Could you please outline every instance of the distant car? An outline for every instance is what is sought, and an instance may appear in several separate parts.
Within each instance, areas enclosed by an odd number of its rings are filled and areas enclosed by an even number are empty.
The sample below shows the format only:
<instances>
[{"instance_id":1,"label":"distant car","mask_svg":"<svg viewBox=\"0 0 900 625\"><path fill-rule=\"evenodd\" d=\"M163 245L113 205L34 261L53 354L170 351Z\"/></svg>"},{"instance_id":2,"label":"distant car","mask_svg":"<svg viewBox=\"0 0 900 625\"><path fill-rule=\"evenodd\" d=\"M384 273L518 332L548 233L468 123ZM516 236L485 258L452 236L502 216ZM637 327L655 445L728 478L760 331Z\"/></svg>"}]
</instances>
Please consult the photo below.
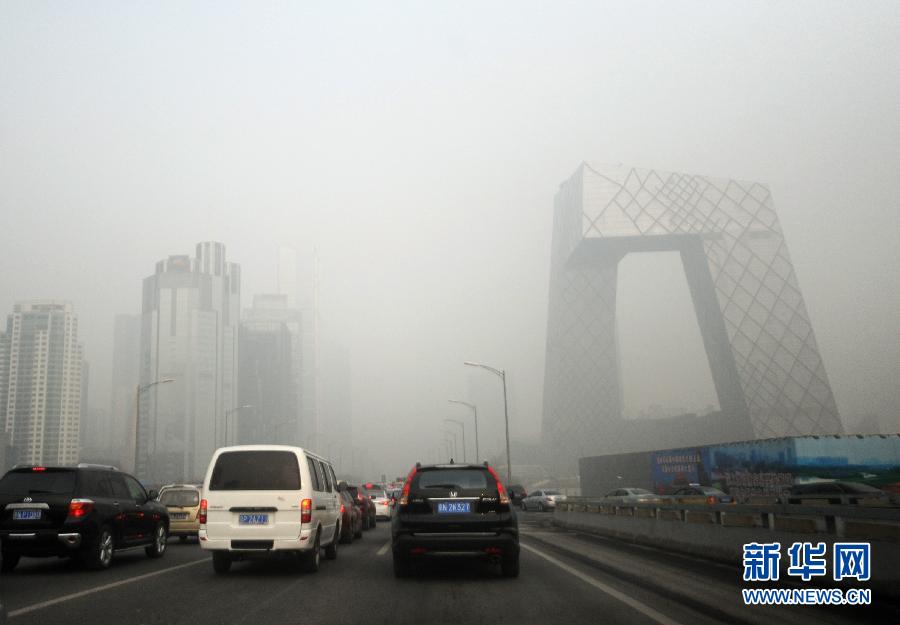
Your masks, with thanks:
<instances>
[{"instance_id":1,"label":"distant car","mask_svg":"<svg viewBox=\"0 0 900 625\"><path fill-rule=\"evenodd\" d=\"M557 500L562 498L561 494L555 490L536 490L522 499L520 505L522 510L537 510L542 512L555 509Z\"/></svg>"},{"instance_id":2,"label":"distant car","mask_svg":"<svg viewBox=\"0 0 900 625\"><path fill-rule=\"evenodd\" d=\"M525 498L528 494L523 486L518 484L513 484L508 487L508 491L511 502L514 505L520 505L521 500Z\"/></svg>"},{"instance_id":3,"label":"distant car","mask_svg":"<svg viewBox=\"0 0 900 625\"><path fill-rule=\"evenodd\" d=\"M813 504L873 505L896 506L900 505L900 496L890 494L871 486L860 483L844 481L818 481L794 485L782 498L783 503L796 504L806 503Z\"/></svg>"},{"instance_id":4,"label":"distant car","mask_svg":"<svg viewBox=\"0 0 900 625\"><path fill-rule=\"evenodd\" d=\"M361 487L352 485L348 485L347 490L353 497L360 507L362 514L362 526L363 530L368 530L374 528L376 523L375 503L365 494L365 490Z\"/></svg>"},{"instance_id":5,"label":"distant car","mask_svg":"<svg viewBox=\"0 0 900 625\"><path fill-rule=\"evenodd\" d=\"M679 488L672 493L670 499L676 503L687 504L705 504L736 503L733 497L716 488L705 486L692 485Z\"/></svg>"},{"instance_id":6,"label":"distant car","mask_svg":"<svg viewBox=\"0 0 900 625\"><path fill-rule=\"evenodd\" d=\"M504 577L517 577L519 573L519 539L518 522L503 484L491 466L468 464L427 465L417 464L408 477L392 521L392 548L394 572L398 578L410 575L413 561L418 558L451 554L470 554L499 561Z\"/></svg>"},{"instance_id":7,"label":"distant car","mask_svg":"<svg viewBox=\"0 0 900 625\"><path fill-rule=\"evenodd\" d=\"M362 525L362 510L353 497L346 489L346 485L344 485L342 490L339 486L339 491L341 499L341 513L342 517L340 542L345 543L350 543L355 539L362 538L363 534Z\"/></svg>"},{"instance_id":8,"label":"distant car","mask_svg":"<svg viewBox=\"0 0 900 625\"><path fill-rule=\"evenodd\" d=\"M626 487L616 489L609 492L603 496L604 503L621 504L629 504L636 503L660 501L660 497L650 491L640 488Z\"/></svg>"},{"instance_id":9,"label":"distant car","mask_svg":"<svg viewBox=\"0 0 900 625\"><path fill-rule=\"evenodd\" d=\"M169 525L167 509L156 500L157 492L147 492L135 478L110 467L80 465L76 467L56 466L30 466L13 468L0 479L0 569L4 573L12 572L22 557L74 557L93 570L109 568L115 551L143 546L148 556L154 558L162 557L166 550Z\"/></svg>"},{"instance_id":10,"label":"distant car","mask_svg":"<svg viewBox=\"0 0 900 625\"><path fill-rule=\"evenodd\" d=\"M200 528L199 513L201 496L200 487L194 485L172 484L161 487L158 499L160 503L166 507L169 513L170 521L169 536L178 536L181 542L186 542L189 537L197 537Z\"/></svg>"},{"instance_id":11,"label":"distant car","mask_svg":"<svg viewBox=\"0 0 900 625\"><path fill-rule=\"evenodd\" d=\"M391 502L385 490L367 490L367 495L374 504L375 508L375 516L376 520L386 520L391 518Z\"/></svg>"}]
</instances>

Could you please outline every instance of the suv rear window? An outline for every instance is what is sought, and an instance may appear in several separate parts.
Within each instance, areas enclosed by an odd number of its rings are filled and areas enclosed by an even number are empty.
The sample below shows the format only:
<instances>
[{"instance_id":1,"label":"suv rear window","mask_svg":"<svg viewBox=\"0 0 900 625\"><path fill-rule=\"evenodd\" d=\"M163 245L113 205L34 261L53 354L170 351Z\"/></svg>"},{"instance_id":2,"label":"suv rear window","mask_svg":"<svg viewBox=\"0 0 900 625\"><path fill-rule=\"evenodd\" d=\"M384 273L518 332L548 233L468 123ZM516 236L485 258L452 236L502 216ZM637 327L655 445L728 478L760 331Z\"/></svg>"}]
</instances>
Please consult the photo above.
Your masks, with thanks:
<instances>
[{"instance_id":1,"label":"suv rear window","mask_svg":"<svg viewBox=\"0 0 900 625\"><path fill-rule=\"evenodd\" d=\"M70 494L74 492L76 479L76 473L71 470L54 470L48 469L44 471L12 471L6 474L0 481L0 494L22 497L34 494Z\"/></svg>"},{"instance_id":2,"label":"suv rear window","mask_svg":"<svg viewBox=\"0 0 900 625\"><path fill-rule=\"evenodd\" d=\"M488 475L487 471L476 469L437 469L418 472L415 476L417 480L415 487L422 489L434 488L443 489L449 488L456 489L483 489L488 488Z\"/></svg>"},{"instance_id":3,"label":"suv rear window","mask_svg":"<svg viewBox=\"0 0 900 625\"><path fill-rule=\"evenodd\" d=\"M209 490L299 490L301 486L299 469L295 453L287 451L238 451L222 453L217 460L210 481Z\"/></svg>"},{"instance_id":4,"label":"suv rear window","mask_svg":"<svg viewBox=\"0 0 900 625\"><path fill-rule=\"evenodd\" d=\"M160 503L167 506L192 507L199 505L199 492L192 490L165 490L160 496Z\"/></svg>"}]
</instances>

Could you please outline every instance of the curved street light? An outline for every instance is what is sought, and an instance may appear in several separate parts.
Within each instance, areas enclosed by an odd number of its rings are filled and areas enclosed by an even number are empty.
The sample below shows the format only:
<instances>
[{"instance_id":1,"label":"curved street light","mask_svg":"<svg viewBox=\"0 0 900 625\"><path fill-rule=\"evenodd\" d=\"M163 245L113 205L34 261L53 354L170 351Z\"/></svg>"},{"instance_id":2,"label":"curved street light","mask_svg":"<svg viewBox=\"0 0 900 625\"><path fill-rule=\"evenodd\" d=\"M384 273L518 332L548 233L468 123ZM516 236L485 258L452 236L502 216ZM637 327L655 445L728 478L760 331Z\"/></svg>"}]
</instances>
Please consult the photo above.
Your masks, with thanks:
<instances>
[{"instance_id":1,"label":"curved street light","mask_svg":"<svg viewBox=\"0 0 900 625\"><path fill-rule=\"evenodd\" d=\"M135 417L132 440L130 441L134 454L131 470L137 473L139 455L138 446L139 440L138 431L140 423L140 400L141 394L158 385L166 383L175 382L175 378L162 378L146 384L137 384L135 394Z\"/></svg>"},{"instance_id":2,"label":"curved street light","mask_svg":"<svg viewBox=\"0 0 900 625\"><path fill-rule=\"evenodd\" d=\"M510 450L509 429L508 406L507 395L506 374L505 370L495 368L484 364L467 361L463 365L481 368L487 370L501 378L502 382L504 406L505 427L506 441L507 471L507 485L511 484L511 465Z\"/></svg>"},{"instance_id":3,"label":"curved street light","mask_svg":"<svg viewBox=\"0 0 900 625\"><path fill-rule=\"evenodd\" d=\"M478 435L478 425L477 408L475 404L460 400L449 399L448 403L459 404L467 407L472 411L474 419L475 441L475 461L480 462L479 440Z\"/></svg>"},{"instance_id":4,"label":"curved street light","mask_svg":"<svg viewBox=\"0 0 900 625\"><path fill-rule=\"evenodd\" d=\"M448 422L456 424L460 426L462 431L462 439L463 463L467 462L466 453L465 427L465 423L461 421L453 419L445 418L444 423Z\"/></svg>"}]
</instances>

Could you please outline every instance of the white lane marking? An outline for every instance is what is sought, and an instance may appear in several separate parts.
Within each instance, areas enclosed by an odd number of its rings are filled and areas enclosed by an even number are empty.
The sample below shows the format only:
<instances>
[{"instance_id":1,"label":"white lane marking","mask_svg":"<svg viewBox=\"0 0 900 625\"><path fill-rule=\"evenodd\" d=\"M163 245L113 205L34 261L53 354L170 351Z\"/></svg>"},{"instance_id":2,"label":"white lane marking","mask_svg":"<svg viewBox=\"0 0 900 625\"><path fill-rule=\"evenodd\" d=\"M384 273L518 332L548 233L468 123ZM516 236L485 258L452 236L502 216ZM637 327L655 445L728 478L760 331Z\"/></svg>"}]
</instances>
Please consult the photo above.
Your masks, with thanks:
<instances>
[{"instance_id":1,"label":"white lane marking","mask_svg":"<svg viewBox=\"0 0 900 625\"><path fill-rule=\"evenodd\" d=\"M544 559L583 581L634 609L662 625L679 625L681 624L647 605L593 578L549 555L524 543L520 543L521 547Z\"/></svg>"},{"instance_id":2,"label":"white lane marking","mask_svg":"<svg viewBox=\"0 0 900 625\"><path fill-rule=\"evenodd\" d=\"M376 555L380 557L380 556L384 556L390 548L391 546L391 540L389 540L377 551Z\"/></svg>"},{"instance_id":3,"label":"white lane marking","mask_svg":"<svg viewBox=\"0 0 900 625\"><path fill-rule=\"evenodd\" d=\"M8 612L8 617L12 618L58 604L114 588L143 580L166 573L196 565L196 564L209 561L208 557L197 560L122 580L70 594L12 611Z\"/></svg>"}]
</instances>

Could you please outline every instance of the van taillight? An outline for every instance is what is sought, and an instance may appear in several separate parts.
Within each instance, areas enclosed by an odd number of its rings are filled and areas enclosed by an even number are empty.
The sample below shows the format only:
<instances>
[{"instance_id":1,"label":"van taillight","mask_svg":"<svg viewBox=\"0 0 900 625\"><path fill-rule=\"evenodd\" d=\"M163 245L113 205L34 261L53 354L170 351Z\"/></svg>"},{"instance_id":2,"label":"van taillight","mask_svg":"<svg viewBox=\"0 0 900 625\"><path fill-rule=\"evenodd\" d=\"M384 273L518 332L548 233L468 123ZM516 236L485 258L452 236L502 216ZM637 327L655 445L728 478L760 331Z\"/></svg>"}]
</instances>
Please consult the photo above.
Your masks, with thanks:
<instances>
[{"instance_id":1,"label":"van taillight","mask_svg":"<svg viewBox=\"0 0 900 625\"><path fill-rule=\"evenodd\" d=\"M310 523L312 520L312 499L303 499L301 502L301 523Z\"/></svg>"},{"instance_id":2,"label":"van taillight","mask_svg":"<svg viewBox=\"0 0 900 625\"><path fill-rule=\"evenodd\" d=\"M68 517L78 519L83 518L89 514L93 510L94 502L89 499L71 499L68 510Z\"/></svg>"},{"instance_id":3,"label":"van taillight","mask_svg":"<svg viewBox=\"0 0 900 625\"><path fill-rule=\"evenodd\" d=\"M487 468L492 476L496 481L499 499L499 503L502 505L509 505L510 501L507 492L500 479L493 467L488 466Z\"/></svg>"},{"instance_id":4,"label":"van taillight","mask_svg":"<svg viewBox=\"0 0 900 625\"><path fill-rule=\"evenodd\" d=\"M404 484L401 495L400 502L399 502L401 506L406 506L409 502L409 496L411 488L411 483L417 471L415 466L410 472Z\"/></svg>"},{"instance_id":5,"label":"van taillight","mask_svg":"<svg viewBox=\"0 0 900 625\"><path fill-rule=\"evenodd\" d=\"M345 512L345 506L342 502L340 509L340 512L342 516Z\"/></svg>"},{"instance_id":6,"label":"van taillight","mask_svg":"<svg viewBox=\"0 0 900 625\"><path fill-rule=\"evenodd\" d=\"M207 519L208 503L206 499L201 499L200 506L198 516L198 520L200 524L207 524Z\"/></svg>"}]
</instances>

